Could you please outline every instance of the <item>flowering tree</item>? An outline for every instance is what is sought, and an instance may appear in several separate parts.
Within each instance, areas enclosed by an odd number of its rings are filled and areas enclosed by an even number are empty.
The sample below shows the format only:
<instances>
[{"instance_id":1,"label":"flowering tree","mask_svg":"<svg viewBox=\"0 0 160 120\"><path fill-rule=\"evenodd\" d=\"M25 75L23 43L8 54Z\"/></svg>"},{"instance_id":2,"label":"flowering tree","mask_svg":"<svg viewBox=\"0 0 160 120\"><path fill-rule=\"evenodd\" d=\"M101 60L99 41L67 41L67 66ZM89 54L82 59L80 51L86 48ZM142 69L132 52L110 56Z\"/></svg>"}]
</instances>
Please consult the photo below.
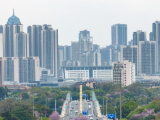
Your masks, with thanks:
<instances>
[{"instance_id":1,"label":"flowering tree","mask_svg":"<svg viewBox=\"0 0 160 120\"><path fill-rule=\"evenodd\" d=\"M78 118L78 116L73 119L75 120L89 120L89 117L87 116L79 116Z\"/></svg>"},{"instance_id":2,"label":"flowering tree","mask_svg":"<svg viewBox=\"0 0 160 120\"><path fill-rule=\"evenodd\" d=\"M40 119L38 111L34 111L34 113L37 119Z\"/></svg>"},{"instance_id":3,"label":"flowering tree","mask_svg":"<svg viewBox=\"0 0 160 120\"><path fill-rule=\"evenodd\" d=\"M54 112L49 116L50 120L59 120L60 118L58 112Z\"/></svg>"}]
</instances>

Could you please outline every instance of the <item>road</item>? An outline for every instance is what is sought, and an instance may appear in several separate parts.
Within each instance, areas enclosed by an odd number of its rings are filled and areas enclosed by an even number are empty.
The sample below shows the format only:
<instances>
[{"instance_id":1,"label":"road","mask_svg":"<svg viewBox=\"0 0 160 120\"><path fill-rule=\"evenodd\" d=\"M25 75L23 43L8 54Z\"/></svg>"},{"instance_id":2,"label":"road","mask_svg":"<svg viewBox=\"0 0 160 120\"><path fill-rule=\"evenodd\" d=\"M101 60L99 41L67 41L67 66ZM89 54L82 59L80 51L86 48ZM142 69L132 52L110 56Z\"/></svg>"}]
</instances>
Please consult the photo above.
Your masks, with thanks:
<instances>
[{"instance_id":1,"label":"road","mask_svg":"<svg viewBox=\"0 0 160 120\"><path fill-rule=\"evenodd\" d=\"M75 117L79 115L79 101L78 101L74 100L76 101L71 101L67 107L66 110L66 114L64 118L61 118L61 120L73 120L74 118ZM83 110L87 111L88 109L88 114L92 116L89 118L93 118L93 120L102 120L102 118L97 118L96 115L96 110L94 106L93 107L93 102L92 101L88 101L88 102L85 100L83 100Z\"/></svg>"}]
</instances>

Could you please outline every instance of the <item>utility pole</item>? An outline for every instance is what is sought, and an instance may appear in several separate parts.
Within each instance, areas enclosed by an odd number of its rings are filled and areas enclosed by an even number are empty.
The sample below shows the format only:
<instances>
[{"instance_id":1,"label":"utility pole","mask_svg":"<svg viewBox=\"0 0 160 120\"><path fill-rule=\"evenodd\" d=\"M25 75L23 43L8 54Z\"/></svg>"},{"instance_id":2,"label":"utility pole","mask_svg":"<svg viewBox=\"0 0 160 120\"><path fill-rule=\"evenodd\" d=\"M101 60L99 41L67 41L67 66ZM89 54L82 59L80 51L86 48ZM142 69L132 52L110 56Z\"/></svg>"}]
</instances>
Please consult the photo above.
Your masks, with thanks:
<instances>
[{"instance_id":1,"label":"utility pole","mask_svg":"<svg viewBox=\"0 0 160 120\"><path fill-rule=\"evenodd\" d=\"M103 108L102 106L103 110L103 116L104 114L104 96L103 99Z\"/></svg>"},{"instance_id":2,"label":"utility pole","mask_svg":"<svg viewBox=\"0 0 160 120\"><path fill-rule=\"evenodd\" d=\"M116 120L116 102L115 104L115 120Z\"/></svg>"},{"instance_id":3,"label":"utility pole","mask_svg":"<svg viewBox=\"0 0 160 120\"><path fill-rule=\"evenodd\" d=\"M56 98L55 100L55 112L56 110Z\"/></svg>"},{"instance_id":4,"label":"utility pole","mask_svg":"<svg viewBox=\"0 0 160 120\"><path fill-rule=\"evenodd\" d=\"M122 77L121 79L122 69L120 69L121 73L120 71L120 120L122 120L122 107L121 109L122 105L121 94L121 87L122 83L121 85Z\"/></svg>"},{"instance_id":5,"label":"utility pole","mask_svg":"<svg viewBox=\"0 0 160 120\"><path fill-rule=\"evenodd\" d=\"M33 98L33 117L34 115L34 96Z\"/></svg>"},{"instance_id":6,"label":"utility pole","mask_svg":"<svg viewBox=\"0 0 160 120\"><path fill-rule=\"evenodd\" d=\"M108 120L107 109L107 98L106 100L106 114Z\"/></svg>"}]
</instances>

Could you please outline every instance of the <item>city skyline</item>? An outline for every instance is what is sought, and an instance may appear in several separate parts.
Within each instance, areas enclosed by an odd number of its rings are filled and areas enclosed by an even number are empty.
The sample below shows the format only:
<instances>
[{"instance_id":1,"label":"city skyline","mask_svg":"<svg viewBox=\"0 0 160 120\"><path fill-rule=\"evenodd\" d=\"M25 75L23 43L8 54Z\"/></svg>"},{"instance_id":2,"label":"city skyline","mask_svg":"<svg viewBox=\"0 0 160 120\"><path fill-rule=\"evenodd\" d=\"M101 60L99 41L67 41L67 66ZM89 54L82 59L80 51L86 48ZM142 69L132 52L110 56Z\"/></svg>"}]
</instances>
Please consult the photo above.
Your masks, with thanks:
<instances>
[{"instance_id":1,"label":"city skyline","mask_svg":"<svg viewBox=\"0 0 160 120\"><path fill-rule=\"evenodd\" d=\"M0 17L1 15L0 24L3 25L7 23L7 20L12 14L13 7L15 10L15 15L20 18L21 22L24 26L24 32L28 31L27 30L27 26L37 24L35 25L51 24L54 29L59 29L59 45L71 45L71 41L78 41L78 37L79 31L87 29L91 32L91 36L93 36L93 43L98 44L102 47L104 47L111 44L111 26L118 23L123 24L127 24L128 28L128 41L132 40L132 33L138 30L141 30L147 33L147 40L149 40L149 34L152 30L152 23L159 19L158 14L154 14L159 10L158 6L159 0L153 0L146 1L142 0L140 1L136 0L134 1L122 0L116 0L108 1L102 0L97 2L96 0L87 0L75 1L71 0L67 1L62 0L46 1L36 1L38 0L30 1L31 0L26 1L14 0L16 1L6 0L2 0L3 4L7 4L7 8L3 7L3 5L0 9ZM145 5L141 5L145 3Z\"/></svg>"}]
</instances>

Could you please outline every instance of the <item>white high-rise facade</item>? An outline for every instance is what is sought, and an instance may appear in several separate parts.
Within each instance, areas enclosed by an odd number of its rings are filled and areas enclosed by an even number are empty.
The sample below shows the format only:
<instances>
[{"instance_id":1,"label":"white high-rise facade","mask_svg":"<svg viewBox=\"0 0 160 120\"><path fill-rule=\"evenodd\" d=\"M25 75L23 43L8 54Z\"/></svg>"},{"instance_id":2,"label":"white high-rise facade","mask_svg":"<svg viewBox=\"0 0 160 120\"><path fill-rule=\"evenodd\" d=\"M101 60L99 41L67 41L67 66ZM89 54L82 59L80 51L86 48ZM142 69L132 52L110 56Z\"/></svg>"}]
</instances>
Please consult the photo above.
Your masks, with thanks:
<instances>
[{"instance_id":1,"label":"white high-rise facade","mask_svg":"<svg viewBox=\"0 0 160 120\"><path fill-rule=\"evenodd\" d=\"M118 84L120 84L124 87L130 85L135 82L135 64L130 62L126 60L125 60L121 62L115 62L113 66L113 83Z\"/></svg>"},{"instance_id":2,"label":"white high-rise facade","mask_svg":"<svg viewBox=\"0 0 160 120\"><path fill-rule=\"evenodd\" d=\"M3 69L2 71L3 81L6 81L20 83L26 83L31 82L38 81L40 80L39 71L39 58L37 57L2 57L1 56L0 61L2 61L3 65L2 69Z\"/></svg>"}]
</instances>

